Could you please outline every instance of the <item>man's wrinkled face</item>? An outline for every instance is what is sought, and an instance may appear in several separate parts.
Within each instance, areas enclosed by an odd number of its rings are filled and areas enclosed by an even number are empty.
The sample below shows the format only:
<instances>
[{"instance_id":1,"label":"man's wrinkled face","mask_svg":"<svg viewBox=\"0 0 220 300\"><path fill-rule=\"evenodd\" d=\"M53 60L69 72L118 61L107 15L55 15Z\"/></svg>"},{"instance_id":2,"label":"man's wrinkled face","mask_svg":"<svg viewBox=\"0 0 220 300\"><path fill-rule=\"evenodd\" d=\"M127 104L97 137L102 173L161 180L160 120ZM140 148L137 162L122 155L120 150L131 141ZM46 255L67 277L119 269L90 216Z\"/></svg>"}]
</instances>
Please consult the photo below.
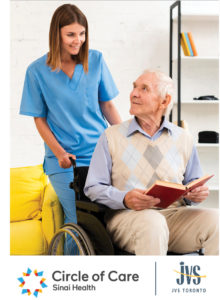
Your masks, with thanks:
<instances>
[{"instance_id":1,"label":"man's wrinkled face","mask_svg":"<svg viewBox=\"0 0 220 300\"><path fill-rule=\"evenodd\" d=\"M148 73L140 76L133 84L133 89L131 93L130 94L130 114L139 117L155 116L158 111L160 106L161 99L159 95L158 96L157 85L158 80L156 77L154 73Z\"/></svg>"}]
</instances>

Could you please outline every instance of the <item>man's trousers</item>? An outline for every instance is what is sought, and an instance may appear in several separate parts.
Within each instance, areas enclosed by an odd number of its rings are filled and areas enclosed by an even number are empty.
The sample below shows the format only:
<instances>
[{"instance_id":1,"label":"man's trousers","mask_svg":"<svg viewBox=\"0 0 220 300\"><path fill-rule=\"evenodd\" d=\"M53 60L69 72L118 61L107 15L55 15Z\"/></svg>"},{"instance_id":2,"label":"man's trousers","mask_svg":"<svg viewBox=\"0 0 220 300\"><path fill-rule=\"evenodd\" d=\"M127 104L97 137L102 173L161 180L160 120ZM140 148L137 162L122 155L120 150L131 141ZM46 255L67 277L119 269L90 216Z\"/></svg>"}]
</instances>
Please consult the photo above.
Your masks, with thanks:
<instances>
[{"instance_id":1,"label":"man's trousers","mask_svg":"<svg viewBox=\"0 0 220 300\"><path fill-rule=\"evenodd\" d=\"M205 255L218 255L218 248L219 244L218 233L218 209L211 209L181 206L183 207L171 208L159 210L153 209L147 209L139 211L129 210L110 211L106 218L107 228L115 244L126 251L139 255L166 255L168 251L179 253L186 253L193 252L201 248L205 248Z\"/></svg>"}]
</instances>

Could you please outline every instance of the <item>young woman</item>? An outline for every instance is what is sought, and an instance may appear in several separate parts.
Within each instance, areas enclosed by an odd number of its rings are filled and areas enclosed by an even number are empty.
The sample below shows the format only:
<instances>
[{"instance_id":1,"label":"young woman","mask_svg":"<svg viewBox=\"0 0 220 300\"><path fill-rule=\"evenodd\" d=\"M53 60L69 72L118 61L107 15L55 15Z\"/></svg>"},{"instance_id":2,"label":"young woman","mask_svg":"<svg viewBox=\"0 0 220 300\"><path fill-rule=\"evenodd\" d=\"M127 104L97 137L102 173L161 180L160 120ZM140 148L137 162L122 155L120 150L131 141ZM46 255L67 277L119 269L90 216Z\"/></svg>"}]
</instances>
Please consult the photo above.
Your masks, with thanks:
<instances>
[{"instance_id":1,"label":"young woman","mask_svg":"<svg viewBox=\"0 0 220 300\"><path fill-rule=\"evenodd\" d=\"M59 198L65 214L65 222L77 222L74 193L69 187L69 183L73 180L73 174L69 157L76 158L77 166L85 166L90 164L91 157L98 139L107 126L106 119L111 125L121 122L120 116L111 100L117 95L118 91L101 53L95 50L89 50L88 39L88 26L86 17L75 5L65 4L56 9L51 21L49 36L49 52L32 63L28 68L26 73L20 110L20 114L33 116L38 130L45 143L44 169L50 180Z\"/></svg>"}]
</instances>

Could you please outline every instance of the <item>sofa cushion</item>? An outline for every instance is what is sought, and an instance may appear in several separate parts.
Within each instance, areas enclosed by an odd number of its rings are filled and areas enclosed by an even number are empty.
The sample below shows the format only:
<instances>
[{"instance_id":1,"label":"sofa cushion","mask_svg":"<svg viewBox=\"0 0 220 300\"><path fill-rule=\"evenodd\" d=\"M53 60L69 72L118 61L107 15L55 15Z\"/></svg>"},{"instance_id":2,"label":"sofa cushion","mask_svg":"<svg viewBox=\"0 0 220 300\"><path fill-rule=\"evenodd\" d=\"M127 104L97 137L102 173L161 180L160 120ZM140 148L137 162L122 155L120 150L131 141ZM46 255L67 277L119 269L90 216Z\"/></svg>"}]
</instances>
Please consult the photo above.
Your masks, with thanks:
<instances>
[{"instance_id":1,"label":"sofa cushion","mask_svg":"<svg viewBox=\"0 0 220 300\"><path fill-rule=\"evenodd\" d=\"M40 255L47 254L47 252L48 246L42 230L42 225L41 221L37 220L28 220L26 221L10 223L10 254L13 255Z\"/></svg>"},{"instance_id":2,"label":"sofa cushion","mask_svg":"<svg viewBox=\"0 0 220 300\"><path fill-rule=\"evenodd\" d=\"M47 176L44 174L42 165L36 165L38 166L21 167L15 168L11 168L10 173L10 221L13 222L31 219L41 219L41 211L44 193L44 188L47 183Z\"/></svg>"}]
</instances>

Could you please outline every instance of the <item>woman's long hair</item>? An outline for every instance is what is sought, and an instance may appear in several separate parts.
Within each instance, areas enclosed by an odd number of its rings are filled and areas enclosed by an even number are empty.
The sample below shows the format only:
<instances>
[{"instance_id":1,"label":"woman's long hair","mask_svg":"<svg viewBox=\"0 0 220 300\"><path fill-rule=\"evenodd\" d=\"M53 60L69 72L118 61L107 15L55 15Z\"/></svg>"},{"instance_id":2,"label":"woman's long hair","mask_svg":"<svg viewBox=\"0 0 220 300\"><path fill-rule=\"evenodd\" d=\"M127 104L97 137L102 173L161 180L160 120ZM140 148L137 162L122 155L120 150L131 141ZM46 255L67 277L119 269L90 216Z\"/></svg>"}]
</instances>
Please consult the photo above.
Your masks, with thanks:
<instances>
[{"instance_id":1,"label":"woman's long hair","mask_svg":"<svg viewBox=\"0 0 220 300\"><path fill-rule=\"evenodd\" d=\"M65 26L69 25L73 23L77 23L84 27L85 27L85 41L82 45L78 54L74 58L78 63L82 63L85 72L88 72L88 53L89 49L88 40L88 23L86 18L84 14L74 5L68 4L64 4L56 9L51 20L49 35L49 51L47 60L47 64L50 66L53 71L61 68L61 42L60 29Z\"/></svg>"}]
</instances>

